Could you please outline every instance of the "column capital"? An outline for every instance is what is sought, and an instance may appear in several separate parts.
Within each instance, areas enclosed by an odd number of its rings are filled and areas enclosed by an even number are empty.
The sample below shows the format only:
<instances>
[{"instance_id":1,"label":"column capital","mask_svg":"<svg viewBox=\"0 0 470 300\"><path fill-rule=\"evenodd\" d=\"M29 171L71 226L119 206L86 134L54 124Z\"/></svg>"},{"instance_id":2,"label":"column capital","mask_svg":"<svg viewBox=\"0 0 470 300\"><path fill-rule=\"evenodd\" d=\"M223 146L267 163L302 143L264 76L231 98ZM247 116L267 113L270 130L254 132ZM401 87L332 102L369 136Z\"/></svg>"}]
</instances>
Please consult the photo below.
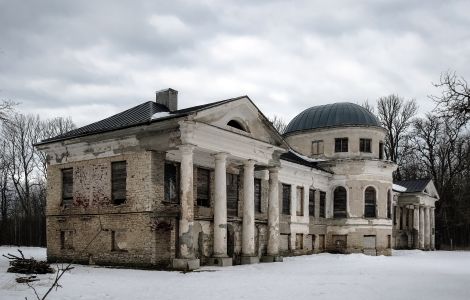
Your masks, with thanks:
<instances>
[{"instance_id":1,"label":"column capital","mask_svg":"<svg viewBox=\"0 0 470 300\"><path fill-rule=\"evenodd\" d=\"M180 145L178 148L182 153L183 154L192 154L195 147L195 145L189 144L182 144L184 145Z\"/></svg>"},{"instance_id":2,"label":"column capital","mask_svg":"<svg viewBox=\"0 0 470 300\"><path fill-rule=\"evenodd\" d=\"M279 167L275 166L273 167L269 167L268 169L270 174L271 173L278 173L279 171Z\"/></svg>"},{"instance_id":3,"label":"column capital","mask_svg":"<svg viewBox=\"0 0 470 300\"><path fill-rule=\"evenodd\" d=\"M228 153L224 152L219 152L211 155L216 159L214 160L226 160L226 159L228 155Z\"/></svg>"},{"instance_id":4,"label":"column capital","mask_svg":"<svg viewBox=\"0 0 470 300\"><path fill-rule=\"evenodd\" d=\"M252 159L248 159L243 161L243 165L246 167L254 167L254 166L256 162L256 161Z\"/></svg>"}]
</instances>

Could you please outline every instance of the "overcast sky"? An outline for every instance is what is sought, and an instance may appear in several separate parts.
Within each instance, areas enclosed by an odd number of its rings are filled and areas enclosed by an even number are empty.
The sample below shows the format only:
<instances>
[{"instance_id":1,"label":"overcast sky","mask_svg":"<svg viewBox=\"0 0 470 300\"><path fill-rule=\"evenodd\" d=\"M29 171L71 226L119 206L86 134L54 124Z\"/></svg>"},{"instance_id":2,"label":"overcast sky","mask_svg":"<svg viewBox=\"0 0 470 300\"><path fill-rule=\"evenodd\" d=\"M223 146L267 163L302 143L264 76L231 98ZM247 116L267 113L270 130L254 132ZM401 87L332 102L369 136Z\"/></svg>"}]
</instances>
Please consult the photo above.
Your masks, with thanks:
<instances>
[{"instance_id":1,"label":"overcast sky","mask_svg":"<svg viewBox=\"0 0 470 300\"><path fill-rule=\"evenodd\" d=\"M171 87L179 91L179 108L187 107L247 94L267 116L279 115L287 121L306 108L316 105L342 101L360 102L395 93L406 98L416 98L423 112L431 110L434 105L426 96L439 93L431 84L439 80L440 73L450 69L470 80L470 1L240 1L96 1L26 1L0 0L0 98L21 102L20 110L39 114L44 117L71 116L78 125L84 125L154 98L155 90Z\"/></svg>"}]
</instances>

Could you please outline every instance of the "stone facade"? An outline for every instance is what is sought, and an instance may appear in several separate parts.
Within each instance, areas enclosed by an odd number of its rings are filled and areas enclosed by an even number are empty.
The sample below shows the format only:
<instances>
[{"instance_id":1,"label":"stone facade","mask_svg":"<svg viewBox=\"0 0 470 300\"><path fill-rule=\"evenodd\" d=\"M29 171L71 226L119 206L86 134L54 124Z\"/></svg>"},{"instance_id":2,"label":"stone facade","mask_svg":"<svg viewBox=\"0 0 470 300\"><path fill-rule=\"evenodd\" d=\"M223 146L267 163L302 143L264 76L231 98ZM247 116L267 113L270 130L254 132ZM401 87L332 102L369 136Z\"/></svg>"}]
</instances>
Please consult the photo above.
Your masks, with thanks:
<instances>
[{"instance_id":1,"label":"stone facade","mask_svg":"<svg viewBox=\"0 0 470 300\"><path fill-rule=\"evenodd\" d=\"M227 265L263 262L282 261L281 255L300 255L327 251L345 253L363 253L371 255L391 255L391 249L398 233L392 233L391 202L388 195L392 194L392 175L395 165L379 157L379 142L383 141L384 131L380 128L358 127L332 128L282 137L272 126L247 97L178 117L119 130L43 143L39 146L48 156L47 237L49 261L70 261L94 264L193 269L203 264ZM125 200L118 204L113 198L119 185L112 175L112 165L117 162L125 162ZM339 155L332 150L335 136L351 138L351 151ZM64 199L63 170L73 169L73 199ZM338 187L344 188L346 197L343 217L336 217L335 193ZM365 189L373 189L373 216L365 216ZM358 142L361 137L372 138L372 150L365 154L359 150ZM312 142L319 139L324 141L324 151L319 155L312 155ZM209 199L208 204L199 204L198 191L200 184ZM291 153L297 160L283 158L283 153ZM237 177L236 192L228 193L234 184ZM427 249L433 248L430 238ZM208 174L208 179L201 179L203 174ZM425 216L431 220L432 211Z\"/></svg>"}]
</instances>

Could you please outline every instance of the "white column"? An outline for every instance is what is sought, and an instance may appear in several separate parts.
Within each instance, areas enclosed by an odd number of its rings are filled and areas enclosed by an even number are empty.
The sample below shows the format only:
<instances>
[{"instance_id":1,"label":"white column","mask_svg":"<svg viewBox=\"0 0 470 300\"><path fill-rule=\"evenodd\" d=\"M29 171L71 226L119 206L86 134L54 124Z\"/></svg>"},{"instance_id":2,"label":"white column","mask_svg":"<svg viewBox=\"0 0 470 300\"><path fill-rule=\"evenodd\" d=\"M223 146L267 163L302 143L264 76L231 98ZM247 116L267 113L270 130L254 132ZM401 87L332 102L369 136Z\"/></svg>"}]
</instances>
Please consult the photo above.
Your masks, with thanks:
<instances>
[{"instance_id":1,"label":"white column","mask_svg":"<svg viewBox=\"0 0 470 300\"><path fill-rule=\"evenodd\" d=\"M431 250L435 250L435 209L433 206L431 209L430 219L431 217L431 240L430 242Z\"/></svg>"},{"instance_id":2,"label":"white column","mask_svg":"<svg viewBox=\"0 0 470 300\"><path fill-rule=\"evenodd\" d=\"M215 183L214 202L214 250L213 257L227 257L227 204L226 181L226 163L227 153L219 153L215 155L215 174L214 179Z\"/></svg>"},{"instance_id":3,"label":"white column","mask_svg":"<svg viewBox=\"0 0 470 300\"><path fill-rule=\"evenodd\" d=\"M279 196L278 185L279 187L278 178L278 168L270 168L269 171L269 189L268 212L268 239L267 252L268 256L272 256L273 259L279 255L279 241L280 237L279 232Z\"/></svg>"},{"instance_id":4,"label":"white column","mask_svg":"<svg viewBox=\"0 0 470 300\"><path fill-rule=\"evenodd\" d=\"M179 258L188 259L193 259L195 258L193 246L194 201L193 194L193 153L194 145L183 145L179 147L181 153L180 176L180 189L181 211L179 226Z\"/></svg>"},{"instance_id":5,"label":"white column","mask_svg":"<svg viewBox=\"0 0 470 300\"><path fill-rule=\"evenodd\" d=\"M419 209L419 249L424 249L424 207L420 206Z\"/></svg>"},{"instance_id":6,"label":"white column","mask_svg":"<svg viewBox=\"0 0 470 300\"><path fill-rule=\"evenodd\" d=\"M419 206L414 206L413 215L413 248L415 249L419 249L419 210Z\"/></svg>"},{"instance_id":7,"label":"white column","mask_svg":"<svg viewBox=\"0 0 470 300\"><path fill-rule=\"evenodd\" d=\"M424 230L424 241L425 245L424 245L426 250L429 250L430 248L431 232L430 227L431 229L430 213L430 209L429 207L425 207L424 210L425 215Z\"/></svg>"},{"instance_id":8,"label":"white column","mask_svg":"<svg viewBox=\"0 0 470 300\"><path fill-rule=\"evenodd\" d=\"M242 242L242 256L249 257L253 257L255 254L254 231L255 230L254 217L254 168L255 162L252 160L246 160L244 163L244 183L243 187L244 191L243 207ZM247 260L246 263L250 263Z\"/></svg>"}]
</instances>

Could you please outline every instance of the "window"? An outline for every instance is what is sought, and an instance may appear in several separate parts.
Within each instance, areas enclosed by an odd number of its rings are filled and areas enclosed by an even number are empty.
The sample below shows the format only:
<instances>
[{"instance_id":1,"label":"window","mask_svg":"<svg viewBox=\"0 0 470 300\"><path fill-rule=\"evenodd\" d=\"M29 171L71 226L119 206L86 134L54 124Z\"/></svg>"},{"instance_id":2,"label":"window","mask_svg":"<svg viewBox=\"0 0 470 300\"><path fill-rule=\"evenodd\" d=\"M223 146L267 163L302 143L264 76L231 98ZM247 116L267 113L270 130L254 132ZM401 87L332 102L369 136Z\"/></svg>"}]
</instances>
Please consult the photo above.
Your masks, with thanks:
<instances>
[{"instance_id":1,"label":"window","mask_svg":"<svg viewBox=\"0 0 470 300\"><path fill-rule=\"evenodd\" d=\"M325 206L326 198L326 192L320 191L320 212L319 216L323 218L327 217L326 216L326 204Z\"/></svg>"},{"instance_id":2,"label":"window","mask_svg":"<svg viewBox=\"0 0 470 300\"><path fill-rule=\"evenodd\" d=\"M164 191L165 201L167 202L176 204L179 203L179 164L171 162L166 162L164 168Z\"/></svg>"},{"instance_id":3,"label":"window","mask_svg":"<svg viewBox=\"0 0 470 300\"><path fill-rule=\"evenodd\" d=\"M364 217L367 218L375 218L376 216L376 190L372 187L367 187L364 193L364 201L365 205L364 210Z\"/></svg>"},{"instance_id":4,"label":"window","mask_svg":"<svg viewBox=\"0 0 470 300\"><path fill-rule=\"evenodd\" d=\"M347 193L345 188L340 186L334 190L334 202L333 217L336 218L346 218L347 216L346 212L347 198Z\"/></svg>"},{"instance_id":5,"label":"window","mask_svg":"<svg viewBox=\"0 0 470 300\"><path fill-rule=\"evenodd\" d=\"M67 169L62 169L62 204L69 204L73 199L73 171L72 167Z\"/></svg>"},{"instance_id":6,"label":"window","mask_svg":"<svg viewBox=\"0 0 470 300\"><path fill-rule=\"evenodd\" d=\"M348 152L348 138L335 138L335 152Z\"/></svg>"},{"instance_id":7,"label":"window","mask_svg":"<svg viewBox=\"0 0 470 300\"><path fill-rule=\"evenodd\" d=\"M393 208L393 224L396 225L397 225L397 221L396 216L397 208L395 205Z\"/></svg>"},{"instance_id":8,"label":"window","mask_svg":"<svg viewBox=\"0 0 470 300\"><path fill-rule=\"evenodd\" d=\"M126 199L126 182L127 174L126 165L126 161L121 161L119 162L112 162L111 166L112 172L111 176L112 186L112 200L113 204L118 205L123 204Z\"/></svg>"},{"instance_id":9,"label":"window","mask_svg":"<svg viewBox=\"0 0 470 300\"><path fill-rule=\"evenodd\" d=\"M243 131L247 132L247 131L241 123L235 120L230 120L227 124L227 126L229 126L237 129Z\"/></svg>"},{"instance_id":10,"label":"window","mask_svg":"<svg viewBox=\"0 0 470 300\"><path fill-rule=\"evenodd\" d=\"M291 195L291 186L286 184L282 184L282 213L288 215L292 214L291 213L290 209Z\"/></svg>"},{"instance_id":11,"label":"window","mask_svg":"<svg viewBox=\"0 0 470 300\"><path fill-rule=\"evenodd\" d=\"M69 230L65 230L67 231L60 231L60 241L61 249L73 249L73 231Z\"/></svg>"},{"instance_id":12,"label":"window","mask_svg":"<svg viewBox=\"0 0 470 300\"><path fill-rule=\"evenodd\" d=\"M315 190L313 189L309 189L309 214L311 217L315 217Z\"/></svg>"},{"instance_id":13,"label":"window","mask_svg":"<svg viewBox=\"0 0 470 300\"><path fill-rule=\"evenodd\" d=\"M383 159L384 157L384 146L383 142L379 142L379 159Z\"/></svg>"},{"instance_id":14,"label":"window","mask_svg":"<svg viewBox=\"0 0 470 300\"><path fill-rule=\"evenodd\" d=\"M371 139L367 139L361 138L360 141L360 152L364 152L371 153Z\"/></svg>"},{"instance_id":15,"label":"window","mask_svg":"<svg viewBox=\"0 0 470 300\"><path fill-rule=\"evenodd\" d=\"M387 235L387 248L391 249L391 235Z\"/></svg>"},{"instance_id":16,"label":"window","mask_svg":"<svg viewBox=\"0 0 470 300\"><path fill-rule=\"evenodd\" d=\"M126 252L127 252L126 247L127 245L125 232L119 231L111 231L111 251Z\"/></svg>"},{"instance_id":17,"label":"window","mask_svg":"<svg viewBox=\"0 0 470 300\"><path fill-rule=\"evenodd\" d=\"M391 193L392 193L390 189L387 194L387 218L390 219L391 219L392 215L391 217Z\"/></svg>"},{"instance_id":18,"label":"window","mask_svg":"<svg viewBox=\"0 0 470 300\"><path fill-rule=\"evenodd\" d=\"M319 155L324 153L324 151L323 140L312 141L312 155Z\"/></svg>"},{"instance_id":19,"label":"window","mask_svg":"<svg viewBox=\"0 0 470 300\"><path fill-rule=\"evenodd\" d=\"M326 249L326 245L325 236L324 234L320 234L319 237L319 250L324 250Z\"/></svg>"},{"instance_id":20,"label":"window","mask_svg":"<svg viewBox=\"0 0 470 300\"><path fill-rule=\"evenodd\" d=\"M296 190L296 198L297 202L296 209L296 215L299 216L303 216L304 214L304 208L303 210L304 204L304 188L302 187L297 187Z\"/></svg>"},{"instance_id":21,"label":"window","mask_svg":"<svg viewBox=\"0 0 470 300\"><path fill-rule=\"evenodd\" d=\"M261 179L255 178L254 181L254 191L255 211L259 213L261 213L261 198L262 192L261 187Z\"/></svg>"},{"instance_id":22,"label":"window","mask_svg":"<svg viewBox=\"0 0 470 300\"><path fill-rule=\"evenodd\" d=\"M228 215L232 216L236 216L238 215L239 185L239 176L235 174L233 174L227 173L227 178L226 182L227 186L227 211Z\"/></svg>"},{"instance_id":23,"label":"window","mask_svg":"<svg viewBox=\"0 0 470 300\"><path fill-rule=\"evenodd\" d=\"M210 207L210 171L206 169L198 168L197 171L197 205L199 206Z\"/></svg>"},{"instance_id":24,"label":"window","mask_svg":"<svg viewBox=\"0 0 470 300\"><path fill-rule=\"evenodd\" d=\"M304 244L303 241L303 234L296 234L296 243L295 248L296 250L300 250L304 248L303 245Z\"/></svg>"}]
</instances>

